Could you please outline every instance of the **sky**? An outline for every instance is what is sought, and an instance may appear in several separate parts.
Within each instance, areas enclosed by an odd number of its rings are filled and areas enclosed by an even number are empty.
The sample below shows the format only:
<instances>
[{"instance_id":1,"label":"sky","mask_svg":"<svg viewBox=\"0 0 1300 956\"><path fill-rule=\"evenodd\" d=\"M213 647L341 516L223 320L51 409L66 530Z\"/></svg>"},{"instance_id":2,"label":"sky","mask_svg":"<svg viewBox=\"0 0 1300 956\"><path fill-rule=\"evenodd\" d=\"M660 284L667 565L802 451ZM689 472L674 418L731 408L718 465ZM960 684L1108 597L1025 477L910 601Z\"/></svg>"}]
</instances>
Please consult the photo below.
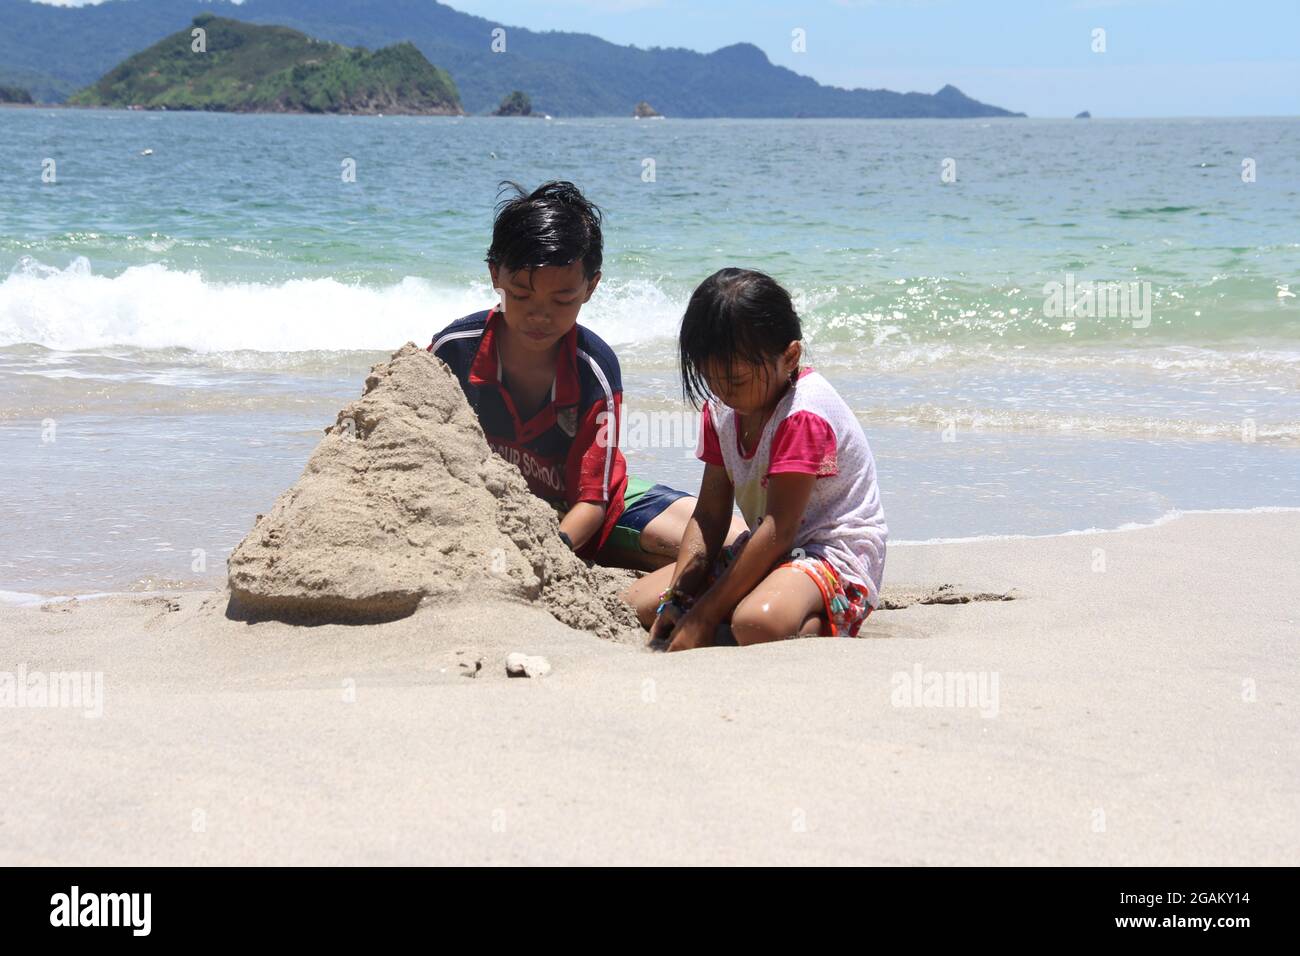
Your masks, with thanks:
<instances>
[{"instance_id":1,"label":"sky","mask_svg":"<svg viewBox=\"0 0 1300 956\"><path fill-rule=\"evenodd\" d=\"M827 84L933 93L949 82L976 99L1033 116L1060 117L1086 110L1099 117L1300 115L1300 0L833 0L544 0L450 0L449 6L512 26L585 32L622 44L687 47L704 53L743 40L759 46L772 61ZM803 30L805 50L795 51L794 30ZM1104 51L1094 51L1096 30L1103 30ZM86 0L42 0L74 5Z\"/></svg>"}]
</instances>

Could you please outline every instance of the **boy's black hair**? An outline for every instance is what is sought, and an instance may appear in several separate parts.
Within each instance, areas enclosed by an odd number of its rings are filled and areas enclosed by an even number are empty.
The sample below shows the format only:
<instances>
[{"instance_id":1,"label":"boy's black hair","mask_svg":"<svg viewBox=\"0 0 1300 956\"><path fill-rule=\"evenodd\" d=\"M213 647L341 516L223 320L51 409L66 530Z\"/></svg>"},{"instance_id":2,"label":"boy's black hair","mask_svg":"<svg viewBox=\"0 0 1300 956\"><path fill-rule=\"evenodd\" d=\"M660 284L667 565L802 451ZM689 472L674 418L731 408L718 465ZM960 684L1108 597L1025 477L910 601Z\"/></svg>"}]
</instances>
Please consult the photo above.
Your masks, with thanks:
<instances>
[{"instance_id":1,"label":"boy's black hair","mask_svg":"<svg viewBox=\"0 0 1300 956\"><path fill-rule=\"evenodd\" d=\"M712 396L702 370L714 362L731 369L739 362L764 368L794 341L802 339L801 323L788 292L775 280L762 272L736 268L723 268L704 280L693 293L682 320L679 336L679 358L684 396L697 409Z\"/></svg>"},{"instance_id":2,"label":"boy's black hair","mask_svg":"<svg viewBox=\"0 0 1300 956\"><path fill-rule=\"evenodd\" d=\"M585 279L590 280L600 271L603 257L602 214L597 206L585 198L576 185L566 181L553 181L545 183L530 193L517 183L502 181L498 195L510 193L497 202L492 240L485 261L512 273L547 266L566 266L578 260L582 260Z\"/></svg>"}]
</instances>

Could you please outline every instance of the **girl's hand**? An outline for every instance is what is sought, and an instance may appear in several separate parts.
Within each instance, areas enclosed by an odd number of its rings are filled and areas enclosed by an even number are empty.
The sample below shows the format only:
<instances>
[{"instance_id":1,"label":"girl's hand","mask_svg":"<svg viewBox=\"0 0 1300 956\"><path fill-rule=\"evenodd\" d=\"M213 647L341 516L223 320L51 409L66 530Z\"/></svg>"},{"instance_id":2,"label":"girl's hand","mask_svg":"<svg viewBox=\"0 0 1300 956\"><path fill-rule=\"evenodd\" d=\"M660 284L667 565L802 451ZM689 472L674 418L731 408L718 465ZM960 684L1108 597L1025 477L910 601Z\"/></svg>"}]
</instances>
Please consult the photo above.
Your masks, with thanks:
<instances>
[{"instance_id":1,"label":"girl's hand","mask_svg":"<svg viewBox=\"0 0 1300 956\"><path fill-rule=\"evenodd\" d=\"M681 615L674 606L667 606L655 619L651 627L648 642L648 646L655 650L665 650L668 646L675 628Z\"/></svg>"},{"instance_id":2,"label":"girl's hand","mask_svg":"<svg viewBox=\"0 0 1300 956\"><path fill-rule=\"evenodd\" d=\"M696 611L686 613L672 631L672 639L667 649L671 652L711 646L718 622L712 620Z\"/></svg>"}]
</instances>

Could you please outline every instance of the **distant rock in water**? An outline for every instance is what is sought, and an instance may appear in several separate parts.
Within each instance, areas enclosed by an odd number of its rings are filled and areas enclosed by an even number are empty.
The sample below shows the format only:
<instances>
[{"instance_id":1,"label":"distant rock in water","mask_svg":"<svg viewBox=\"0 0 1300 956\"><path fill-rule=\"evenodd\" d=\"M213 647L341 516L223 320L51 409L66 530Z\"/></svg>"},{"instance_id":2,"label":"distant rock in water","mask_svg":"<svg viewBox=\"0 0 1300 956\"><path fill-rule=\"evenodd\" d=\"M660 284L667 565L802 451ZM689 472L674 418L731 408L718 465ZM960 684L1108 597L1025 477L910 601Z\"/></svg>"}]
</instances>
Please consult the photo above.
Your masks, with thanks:
<instances>
[{"instance_id":1,"label":"distant rock in water","mask_svg":"<svg viewBox=\"0 0 1300 956\"><path fill-rule=\"evenodd\" d=\"M531 98L525 93L515 90L502 99L501 103L492 115L497 116L530 116L532 112Z\"/></svg>"},{"instance_id":2,"label":"distant rock in water","mask_svg":"<svg viewBox=\"0 0 1300 956\"><path fill-rule=\"evenodd\" d=\"M24 89L8 86L0 85L0 103L23 104L33 104L33 99L31 93Z\"/></svg>"},{"instance_id":3,"label":"distant rock in water","mask_svg":"<svg viewBox=\"0 0 1300 956\"><path fill-rule=\"evenodd\" d=\"M559 538L555 510L531 493L519 469L492 452L454 374L436 356L409 342L369 373L362 397L343 408L308 461L302 475L255 524L229 557L229 616L241 620L277 619L294 623L379 622L405 617L424 605L491 598L540 605L565 625L636 644L645 639L632 610L617 597L626 582L617 572L581 561Z\"/></svg>"},{"instance_id":4,"label":"distant rock in water","mask_svg":"<svg viewBox=\"0 0 1300 956\"><path fill-rule=\"evenodd\" d=\"M660 118L662 115L647 102L643 100L638 103L634 110L634 117L639 119L654 118Z\"/></svg>"},{"instance_id":5,"label":"distant rock in water","mask_svg":"<svg viewBox=\"0 0 1300 956\"><path fill-rule=\"evenodd\" d=\"M876 91L851 91L879 95L897 97L908 104L906 110L891 114L899 117L920 116L930 116L950 118L963 118L997 116L1021 117L1025 114L986 105L969 97L953 85L947 84L930 97L917 93L896 94L886 90Z\"/></svg>"},{"instance_id":6,"label":"distant rock in water","mask_svg":"<svg viewBox=\"0 0 1300 956\"><path fill-rule=\"evenodd\" d=\"M119 64L94 84L68 98L71 105L210 111L448 115L463 113L456 86L448 74L429 63L412 43L400 43L374 52L315 39L288 27L257 25L206 14L194 17L193 26L171 35ZM195 27L204 32L196 38Z\"/></svg>"},{"instance_id":7,"label":"distant rock in water","mask_svg":"<svg viewBox=\"0 0 1300 956\"><path fill-rule=\"evenodd\" d=\"M1092 119L1091 115L1089 111L1086 110L1076 114L1075 119Z\"/></svg>"}]
</instances>

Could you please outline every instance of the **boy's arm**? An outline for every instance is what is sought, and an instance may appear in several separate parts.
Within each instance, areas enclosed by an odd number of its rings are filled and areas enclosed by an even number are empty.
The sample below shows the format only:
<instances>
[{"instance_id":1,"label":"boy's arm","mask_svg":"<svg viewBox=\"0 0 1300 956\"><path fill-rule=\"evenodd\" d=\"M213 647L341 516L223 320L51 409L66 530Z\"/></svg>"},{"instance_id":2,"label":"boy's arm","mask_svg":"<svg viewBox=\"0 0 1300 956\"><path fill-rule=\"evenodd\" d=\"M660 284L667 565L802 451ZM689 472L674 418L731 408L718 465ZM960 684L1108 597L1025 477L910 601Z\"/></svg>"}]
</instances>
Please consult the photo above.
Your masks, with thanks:
<instances>
[{"instance_id":1,"label":"boy's arm","mask_svg":"<svg viewBox=\"0 0 1300 956\"><path fill-rule=\"evenodd\" d=\"M579 422L566 462L566 485L570 507L559 527L573 541L573 550L580 553L589 542L598 545L598 536L606 524L612 497L621 492L625 482L626 462L617 446L622 393L615 391L609 401L601 400L592 403ZM593 557L590 553L581 556Z\"/></svg>"},{"instance_id":2,"label":"boy's arm","mask_svg":"<svg viewBox=\"0 0 1300 956\"><path fill-rule=\"evenodd\" d=\"M593 535L600 530L605 520L607 509L602 503L579 501L570 508L560 522L559 530L568 536L575 552L581 549Z\"/></svg>"},{"instance_id":3,"label":"boy's arm","mask_svg":"<svg viewBox=\"0 0 1300 956\"><path fill-rule=\"evenodd\" d=\"M457 340L452 338L443 338L445 334L457 324L453 323L434 335L426 350L446 365L456 378L467 400L477 414L478 410L472 393L474 390L468 388L466 381L468 372L467 363L457 348ZM440 346L439 339L443 339Z\"/></svg>"}]
</instances>

